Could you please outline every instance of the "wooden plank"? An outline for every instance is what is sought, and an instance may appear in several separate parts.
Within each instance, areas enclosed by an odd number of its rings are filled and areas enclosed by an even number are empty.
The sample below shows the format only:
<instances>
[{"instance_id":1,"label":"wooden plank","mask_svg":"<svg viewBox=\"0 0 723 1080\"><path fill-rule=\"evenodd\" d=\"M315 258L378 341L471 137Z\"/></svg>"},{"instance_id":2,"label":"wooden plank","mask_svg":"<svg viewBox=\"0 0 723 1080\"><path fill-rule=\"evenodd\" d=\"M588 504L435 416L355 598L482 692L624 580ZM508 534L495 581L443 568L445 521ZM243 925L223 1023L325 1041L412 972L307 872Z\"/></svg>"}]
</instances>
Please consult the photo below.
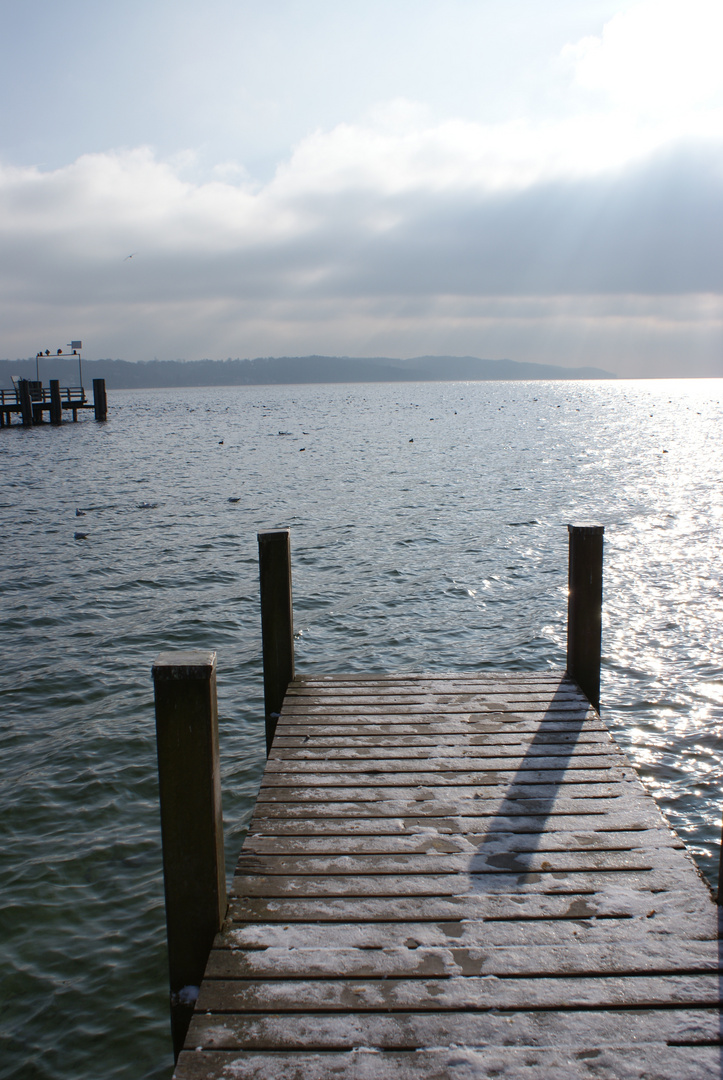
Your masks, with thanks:
<instances>
[{"instance_id":1,"label":"wooden plank","mask_svg":"<svg viewBox=\"0 0 723 1080\"><path fill-rule=\"evenodd\" d=\"M590 704L572 680L507 680L503 677L487 680L460 677L450 680L423 679L416 682L387 680L362 683L334 683L315 687L311 684L292 682L288 689L288 699L292 702L307 697L334 700L341 697L393 698L397 697L458 698L510 697L514 699L532 696L545 696L549 698L572 698Z\"/></svg>"},{"instance_id":2,"label":"wooden plank","mask_svg":"<svg viewBox=\"0 0 723 1080\"><path fill-rule=\"evenodd\" d=\"M187 1044L194 1046L200 1043L212 1049L300 1049L304 1050L352 1048L360 1045L386 1049L415 1050L452 1043L461 1046L482 1046L486 1044L549 1047L589 1045L599 1047L639 1046L645 1043L695 1042L699 1045L718 1042L720 1035L720 1016L716 1009L557 1012L553 1011L519 1012L514 1014L449 1012L423 1013L398 1013L391 1015L349 1013L333 1016L321 1013L305 1015L196 1015Z\"/></svg>"},{"instance_id":3,"label":"wooden plank","mask_svg":"<svg viewBox=\"0 0 723 1080\"><path fill-rule=\"evenodd\" d=\"M387 784L397 789L402 786L419 787L471 786L475 787L509 785L511 790L528 785L575 785L599 792L603 786L607 792L625 778L621 770L567 767L535 767L534 762L529 769L521 765L517 768L493 767L474 771L453 769L411 770L399 769L388 771L381 767L368 766L361 771L337 769L328 771L316 771L313 767L308 770L284 767L283 771L268 770L262 781L262 788L266 789L284 786L308 785L312 787L348 787L354 784L367 784L377 786Z\"/></svg>"},{"instance_id":4,"label":"wooden plank","mask_svg":"<svg viewBox=\"0 0 723 1080\"><path fill-rule=\"evenodd\" d=\"M374 836L417 836L421 834L464 837L469 836L491 836L498 833L530 833L533 839L544 832L546 837L555 835L559 832L586 831L604 838L608 832L634 836L639 832L658 832L670 837L674 845L682 843L668 830L660 829L660 818L643 805L639 814L594 812L577 814L556 812L534 815L526 813L513 814L510 806L504 813L471 816L420 817L416 815L381 817L331 817L327 820L267 817L260 807L253 816L248 838L264 835L273 836L298 835L319 837L324 835L345 836L361 835Z\"/></svg>"},{"instance_id":5,"label":"wooden plank","mask_svg":"<svg viewBox=\"0 0 723 1080\"><path fill-rule=\"evenodd\" d=\"M629 813L631 821L642 820L650 808L645 800L620 796L583 797L541 792L537 798L528 793L506 798L499 788L489 788L484 794L477 790L461 789L465 797L456 797L458 793L443 789L436 794L427 788L396 791L394 798L385 799L383 804L373 795L355 788L350 799L348 791L336 791L339 801L328 796L293 801L257 799L259 813L267 820L276 817L309 820L342 817L356 818L361 816L382 818L412 816L438 818L448 816L479 818L483 814L490 818L509 816L516 812L521 816L539 815L546 819L556 814Z\"/></svg>"},{"instance_id":6,"label":"wooden plank","mask_svg":"<svg viewBox=\"0 0 723 1080\"><path fill-rule=\"evenodd\" d=\"M542 838L534 834L502 833L495 822L494 833L468 833L464 835L446 836L435 830L402 835L374 836L345 835L277 836L255 831L247 836L243 849L244 855L293 855L300 854L371 855L452 853L457 852L475 856L483 844L486 854L506 852L543 852L655 850L661 846L682 849L685 845L664 829L598 833L562 831L555 832L547 831Z\"/></svg>"},{"instance_id":7,"label":"wooden plank","mask_svg":"<svg viewBox=\"0 0 723 1080\"><path fill-rule=\"evenodd\" d=\"M499 718L501 722L509 724L527 718L557 717L583 720L593 712L573 698L552 703L542 698L530 699L523 701L508 702L500 700L486 704L475 700L474 708L469 700L449 704L429 702L390 704L358 701L347 703L322 702L318 704L284 705L283 714L287 720L301 718L333 715L337 720L345 716L382 717L388 719L396 717L423 716L443 717L462 716L483 719Z\"/></svg>"},{"instance_id":8,"label":"wooden plank","mask_svg":"<svg viewBox=\"0 0 723 1080\"><path fill-rule=\"evenodd\" d=\"M314 897L321 896L443 896L466 895L475 891L493 893L521 891L523 886L526 892L569 893L630 889L649 892L692 886L690 866L660 870L635 870L523 871L471 873L383 874L364 874L355 872L350 866L348 874L299 875L269 874L237 875L233 878L229 895ZM706 889L700 881L700 889Z\"/></svg>"},{"instance_id":9,"label":"wooden plank","mask_svg":"<svg viewBox=\"0 0 723 1080\"><path fill-rule=\"evenodd\" d=\"M296 674L289 691L313 688L334 693L339 693L348 690L377 688L381 691L390 690L400 687L419 688L434 691L438 689L444 690L454 686L461 692L476 692L487 687L496 686L505 689L524 689L540 685L554 689L560 687L580 692L573 681L562 670L532 672L504 671L441 673L416 673L412 672L383 674L356 673L327 675Z\"/></svg>"},{"instance_id":10,"label":"wooden plank","mask_svg":"<svg viewBox=\"0 0 723 1080\"><path fill-rule=\"evenodd\" d=\"M558 781L532 777L513 782L514 776L505 785L505 777L500 777L497 783L488 775L476 774L463 784L456 778L451 778L445 782L444 778L410 780L406 786L391 783L393 776L386 785L384 777L375 777L373 784L353 786L343 783L343 778L336 784L318 780L304 784L294 777L287 785L277 776L261 783L258 798L259 803L281 802L289 805L295 802L370 801L378 804L387 800L423 803L432 799L447 800L449 805L456 803L461 806L465 800L497 799L508 804L519 799L543 801L548 805L562 797L572 799L624 799L624 789L619 783L591 782L588 778L572 779L563 776Z\"/></svg>"},{"instance_id":11,"label":"wooden plank","mask_svg":"<svg viewBox=\"0 0 723 1080\"><path fill-rule=\"evenodd\" d=\"M483 919L493 921L579 920L589 918L598 920L640 918L676 917L679 921L693 916L709 918L712 905L709 892L702 888L692 890L685 888L652 891L642 889L596 892L592 889L554 894L528 892L500 894L429 895L406 897L377 895L346 897L323 897L231 896L228 911L229 928L236 922L255 920L288 924L299 922L338 923L380 921L453 921Z\"/></svg>"},{"instance_id":12,"label":"wooden plank","mask_svg":"<svg viewBox=\"0 0 723 1080\"><path fill-rule=\"evenodd\" d=\"M565 671L561 669L549 669L526 671L521 671L514 669L480 669L458 672L425 672L409 671L385 673L381 672L351 672L328 674L311 672L295 675L294 684L327 686L355 682L362 684L369 682L379 682L384 684L422 682L426 684L430 682L451 682L467 680L489 680L508 683L526 683L530 680L546 679L553 682L570 681Z\"/></svg>"},{"instance_id":13,"label":"wooden plank","mask_svg":"<svg viewBox=\"0 0 723 1080\"><path fill-rule=\"evenodd\" d=\"M423 752L433 747L439 754L476 753L480 746L487 746L500 753L524 748L525 752L547 752L546 747L555 748L584 747L586 752L621 753L607 733L599 730L551 733L529 732L490 732L484 737L476 736L471 739L468 733L457 735L446 733L440 736L426 735L380 735L378 731L366 736L343 734L336 736L325 736L314 733L314 739L304 727L305 734L290 736L277 735L274 744L274 759L281 759L298 749L319 754L330 760L347 752L358 754L375 754L381 757L406 750Z\"/></svg>"},{"instance_id":14,"label":"wooden plank","mask_svg":"<svg viewBox=\"0 0 723 1080\"><path fill-rule=\"evenodd\" d=\"M610 744L599 740L546 741L543 745L536 739L507 738L495 744L488 740L483 744L469 746L469 740L442 744L432 738L413 746L401 740L388 741L381 745L370 740L352 739L329 741L319 746L320 740L296 739L296 745L289 745L292 740L280 740L272 760L274 765L288 761L320 761L324 762L375 761L428 760L436 762L443 759L461 763L479 758L483 748L496 758L547 757L568 759L574 755L577 762L582 757L610 760L610 762L627 764L621 752Z\"/></svg>"},{"instance_id":15,"label":"wooden plank","mask_svg":"<svg viewBox=\"0 0 723 1080\"><path fill-rule=\"evenodd\" d=\"M402 719L388 723L383 720L368 722L362 717L355 718L343 718L338 724L328 719L290 723L284 720L280 721L277 731L281 737L300 737L308 742L317 737L377 739L387 736L396 739L414 736L438 742L456 737L470 740L469 745L486 745L488 736L496 734L504 736L506 741L528 735L539 742L538 735L563 733L576 735L587 732L603 733L604 729L600 721L575 722L563 720L545 721L543 731L540 719L527 721L511 726L502 722L474 721L454 718L438 723L434 718Z\"/></svg>"},{"instance_id":16,"label":"wooden plank","mask_svg":"<svg viewBox=\"0 0 723 1080\"><path fill-rule=\"evenodd\" d=\"M391 756L387 758L367 757L361 760L356 759L330 760L323 757L306 758L302 755L275 757L266 767L266 775L273 779L275 775L288 773L296 775L313 774L341 774L364 773L376 775L380 773L433 773L445 776L451 773L465 773L551 770L557 772L592 770L599 776L602 770L614 771L616 779L626 764L621 755L599 754L574 754L503 755L493 754L481 756L477 750L477 756L463 755L456 756L415 754L404 757Z\"/></svg>"},{"instance_id":17,"label":"wooden plank","mask_svg":"<svg viewBox=\"0 0 723 1080\"><path fill-rule=\"evenodd\" d=\"M717 1006L720 1001L718 972L702 974L677 974L593 977L500 978L493 976L462 976L423 979L274 979L204 980L197 1004L198 1011L271 1012L334 1011L410 1011L480 1009L642 1008L680 1006Z\"/></svg>"},{"instance_id":18,"label":"wooden plank","mask_svg":"<svg viewBox=\"0 0 723 1080\"><path fill-rule=\"evenodd\" d=\"M547 976L605 976L620 975L639 976L645 973L698 973L722 970L723 961L719 956L717 941L673 941L642 934L635 948L621 949L617 942L594 943L585 941L565 945L489 946L452 947L311 948L211 949L205 979L292 978L331 978L412 979L496 976L508 981L515 977L529 979Z\"/></svg>"},{"instance_id":19,"label":"wooden plank","mask_svg":"<svg viewBox=\"0 0 723 1080\"><path fill-rule=\"evenodd\" d=\"M593 851L508 851L503 848L489 852L484 848L472 854L452 854L437 852L430 854L364 854L282 855L242 854L238 862L238 875L253 873L264 875L281 874L285 876L304 875L321 876L350 874L355 875L420 875L433 874L464 875L488 872L513 874L612 871L659 871L670 868L688 870L685 857L676 849L668 847L650 850Z\"/></svg>"},{"instance_id":20,"label":"wooden plank","mask_svg":"<svg viewBox=\"0 0 723 1080\"><path fill-rule=\"evenodd\" d=\"M540 711L550 708L559 709L573 708L586 713L590 708L589 703L578 693L571 692L561 693L537 692L513 693L502 691L498 693L482 692L472 695L468 692L456 694L424 693L377 693L371 694L359 693L338 695L325 693L288 694L284 702L284 711L293 713L303 711L311 712L316 708L333 711L341 707L390 709L419 707L458 711L468 711L472 703L478 711L498 711L502 708L515 712L518 706L527 709L533 707Z\"/></svg>"},{"instance_id":21,"label":"wooden plank","mask_svg":"<svg viewBox=\"0 0 723 1080\"><path fill-rule=\"evenodd\" d=\"M635 1080L720 1080L721 1051L716 1047L670 1047L654 1046L599 1049L586 1044L574 1054L564 1050L505 1048L447 1048L381 1054L374 1047L362 1047L340 1053L304 1054L225 1051L197 1052L189 1050L182 1054L177 1075L193 1080L212 1080L222 1076L242 1080L338 1080L341 1076L361 1080L445 1080L449 1077L495 1077L502 1080L578 1080L582 1077Z\"/></svg>"},{"instance_id":22,"label":"wooden plank","mask_svg":"<svg viewBox=\"0 0 723 1080\"><path fill-rule=\"evenodd\" d=\"M624 919L600 919L593 917L575 920L547 919L526 920L518 918L492 920L468 918L420 922L390 921L365 922L360 920L336 927L333 934L334 947L367 949L437 947L471 948L478 947L555 945L615 943L621 944L638 943L645 948L648 938L679 941L706 941L718 944L718 919L707 913L688 918L682 927L679 913L651 916L647 913ZM235 924L217 937L214 947L219 949L326 948L330 939L328 926L319 922L282 923L254 921Z\"/></svg>"}]
</instances>

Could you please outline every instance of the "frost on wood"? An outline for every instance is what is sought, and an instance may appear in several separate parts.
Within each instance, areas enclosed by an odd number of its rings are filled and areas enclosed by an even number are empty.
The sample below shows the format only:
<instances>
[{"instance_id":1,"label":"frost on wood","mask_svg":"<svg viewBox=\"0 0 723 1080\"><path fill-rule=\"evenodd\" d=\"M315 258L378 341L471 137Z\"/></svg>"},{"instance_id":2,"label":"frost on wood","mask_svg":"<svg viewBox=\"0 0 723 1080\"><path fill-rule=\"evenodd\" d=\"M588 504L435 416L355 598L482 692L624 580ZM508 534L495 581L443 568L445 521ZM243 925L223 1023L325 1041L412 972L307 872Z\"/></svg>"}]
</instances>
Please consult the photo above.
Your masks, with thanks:
<instances>
[{"instance_id":1,"label":"frost on wood","mask_svg":"<svg viewBox=\"0 0 723 1080\"><path fill-rule=\"evenodd\" d=\"M254 814L233 883L225 930L215 941L176 1080L474 1080L491 1076L522 1080L701 1080L720 1076L718 909L678 838L672 834L598 717L564 675L477 674L473 675L299 678L289 687Z\"/></svg>"}]
</instances>

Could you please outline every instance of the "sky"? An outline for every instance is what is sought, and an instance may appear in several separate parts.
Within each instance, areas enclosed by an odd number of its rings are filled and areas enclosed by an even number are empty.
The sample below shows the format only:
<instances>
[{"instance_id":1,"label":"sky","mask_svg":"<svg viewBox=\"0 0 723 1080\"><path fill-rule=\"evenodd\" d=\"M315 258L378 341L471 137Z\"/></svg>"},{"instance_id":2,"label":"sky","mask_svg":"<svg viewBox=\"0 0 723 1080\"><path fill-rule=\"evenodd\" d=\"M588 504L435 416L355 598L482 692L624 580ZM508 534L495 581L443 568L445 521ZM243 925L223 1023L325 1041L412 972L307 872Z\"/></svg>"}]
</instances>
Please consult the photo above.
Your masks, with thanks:
<instances>
[{"instance_id":1,"label":"sky","mask_svg":"<svg viewBox=\"0 0 723 1080\"><path fill-rule=\"evenodd\" d=\"M319 354L404 357L441 353L604 368L622 377L723 376L723 6L719 0L302 0L142 0L0 0L3 73L0 101L0 356L15 359L82 338L88 359L160 360Z\"/></svg>"}]
</instances>

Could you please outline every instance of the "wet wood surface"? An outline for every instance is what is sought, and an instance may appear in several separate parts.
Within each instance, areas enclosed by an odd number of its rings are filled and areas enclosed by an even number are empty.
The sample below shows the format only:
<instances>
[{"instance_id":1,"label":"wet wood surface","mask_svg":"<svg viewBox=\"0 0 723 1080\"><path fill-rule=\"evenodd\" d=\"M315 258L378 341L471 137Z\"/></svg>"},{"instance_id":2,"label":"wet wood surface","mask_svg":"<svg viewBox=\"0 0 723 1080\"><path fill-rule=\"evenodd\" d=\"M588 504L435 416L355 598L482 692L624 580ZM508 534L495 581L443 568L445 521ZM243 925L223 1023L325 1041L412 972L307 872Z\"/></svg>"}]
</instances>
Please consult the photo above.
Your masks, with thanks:
<instances>
[{"instance_id":1,"label":"wet wood surface","mask_svg":"<svg viewBox=\"0 0 723 1080\"><path fill-rule=\"evenodd\" d=\"M299 677L288 688L251 824L232 885L227 921L216 939L175 1076L180 1080L340 1080L469 1080L489 1076L539 1080L576 1078L723 1079L718 908L679 839L672 833L599 717L570 680L558 673Z\"/></svg>"}]
</instances>

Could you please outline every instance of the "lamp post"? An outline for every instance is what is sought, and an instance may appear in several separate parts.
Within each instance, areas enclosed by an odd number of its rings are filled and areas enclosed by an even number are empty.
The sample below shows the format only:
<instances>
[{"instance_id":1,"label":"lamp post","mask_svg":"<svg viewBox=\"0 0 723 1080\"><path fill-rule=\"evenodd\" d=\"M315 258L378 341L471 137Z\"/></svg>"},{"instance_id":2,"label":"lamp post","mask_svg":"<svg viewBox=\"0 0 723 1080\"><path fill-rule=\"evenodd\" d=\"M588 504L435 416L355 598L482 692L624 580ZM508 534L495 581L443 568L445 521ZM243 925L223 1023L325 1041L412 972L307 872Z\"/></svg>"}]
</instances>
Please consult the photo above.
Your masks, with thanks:
<instances>
[{"instance_id":1,"label":"lamp post","mask_svg":"<svg viewBox=\"0 0 723 1080\"><path fill-rule=\"evenodd\" d=\"M81 355L82 345L82 341L76 340L69 343L67 347L72 349L74 354L77 352L79 367L79 378L81 390L83 389L82 376Z\"/></svg>"}]
</instances>

